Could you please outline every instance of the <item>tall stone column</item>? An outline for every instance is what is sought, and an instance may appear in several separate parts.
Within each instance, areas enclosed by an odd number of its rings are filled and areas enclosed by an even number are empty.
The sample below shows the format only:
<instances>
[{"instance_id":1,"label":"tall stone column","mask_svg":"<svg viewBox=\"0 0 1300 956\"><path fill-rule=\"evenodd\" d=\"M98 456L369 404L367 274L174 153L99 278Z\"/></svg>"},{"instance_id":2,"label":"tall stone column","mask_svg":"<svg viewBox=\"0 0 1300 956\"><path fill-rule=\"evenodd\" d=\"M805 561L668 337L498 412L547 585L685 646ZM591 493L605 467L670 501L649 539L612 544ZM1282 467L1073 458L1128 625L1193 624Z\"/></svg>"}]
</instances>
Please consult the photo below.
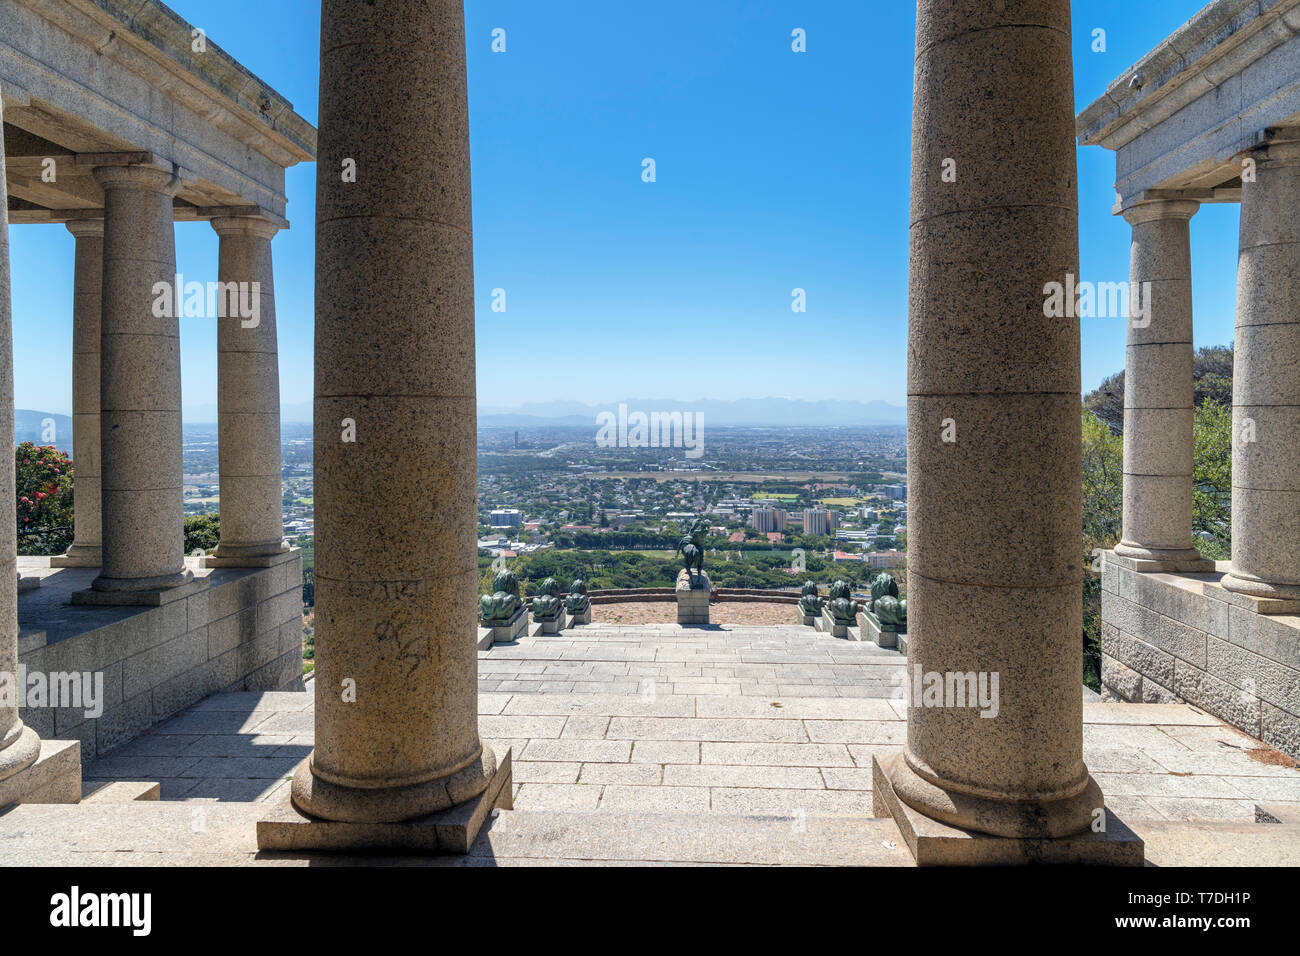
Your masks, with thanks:
<instances>
[{"instance_id":1,"label":"tall stone column","mask_svg":"<svg viewBox=\"0 0 1300 956\"><path fill-rule=\"evenodd\" d=\"M1300 600L1300 141L1299 130L1287 130L1288 138L1255 152L1256 181L1243 183L1241 211L1237 317L1235 338L1232 484L1232 567L1221 583L1226 589L1262 599Z\"/></svg>"},{"instance_id":2,"label":"tall stone column","mask_svg":"<svg viewBox=\"0 0 1300 956\"><path fill-rule=\"evenodd\" d=\"M14 406L10 282L7 208L8 203L3 143L3 126L0 122L0 447L8 457L8 463L0 469L0 506L6 518L0 521L0 679L11 683L16 692L22 690L17 686L18 666L17 571L16 551L17 547L16 521L9 517L16 514L16 473L11 450L14 446ZM0 781L11 777L34 763L41 753L40 737L20 719L17 699L0 702ZM3 105L0 99L0 121L3 117Z\"/></svg>"},{"instance_id":3,"label":"tall stone column","mask_svg":"<svg viewBox=\"0 0 1300 956\"><path fill-rule=\"evenodd\" d=\"M1147 201L1123 212L1132 229L1130 299L1142 302L1143 310L1133 310L1128 323L1124 405L1123 537L1114 554L1132 560L1138 570L1173 571L1213 571L1213 563L1200 557L1192 538L1193 484L1193 325L1189 224L1200 204L1190 201Z\"/></svg>"},{"instance_id":4,"label":"tall stone column","mask_svg":"<svg viewBox=\"0 0 1300 956\"><path fill-rule=\"evenodd\" d=\"M90 590L74 595L74 600L116 603L156 603L160 592L191 582L193 575L183 564L182 456L179 327L174 301L175 263L172 199L180 183L173 174L148 165L97 166L92 173L105 194L101 345L102 570Z\"/></svg>"},{"instance_id":5,"label":"tall stone column","mask_svg":"<svg viewBox=\"0 0 1300 956\"><path fill-rule=\"evenodd\" d=\"M280 227L259 217L231 217L211 220L220 238L219 269L224 313L218 320L218 389L220 505L220 543L206 563L217 566L264 566L290 550L283 534L278 356L271 242Z\"/></svg>"},{"instance_id":6,"label":"tall stone column","mask_svg":"<svg viewBox=\"0 0 1300 956\"><path fill-rule=\"evenodd\" d=\"M478 738L475 627L477 581L475 363L469 146L462 0L392 0L378 8L356 0L324 0L322 14L319 168L316 227L315 458L317 696L314 751L292 779L293 804L313 817L352 822L403 822L468 800L498 781L496 756ZM344 173L355 162L355 182Z\"/></svg>"},{"instance_id":7,"label":"tall stone column","mask_svg":"<svg viewBox=\"0 0 1300 956\"><path fill-rule=\"evenodd\" d=\"M76 238L74 276L73 339L73 440L75 460L74 503L74 540L65 554L51 560L52 565L62 567L98 567L101 563L100 396L100 354L104 223L102 219L69 221L65 226Z\"/></svg>"},{"instance_id":8,"label":"tall stone column","mask_svg":"<svg viewBox=\"0 0 1300 956\"><path fill-rule=\"evenodd\" d=\"M1061 294L1078 277L1077 208L1069 0L1008 0L1000 4L922 0L918 3L912 167L909 338L909 617L907 743L904 751L876 763L877 786L902 827L941 824L971 833L1044 842L1085 832L1104 802L1082 756L1080 322ZM982 707L955 690L968 674L991 703Z\"/></svg>"}]
</instances>

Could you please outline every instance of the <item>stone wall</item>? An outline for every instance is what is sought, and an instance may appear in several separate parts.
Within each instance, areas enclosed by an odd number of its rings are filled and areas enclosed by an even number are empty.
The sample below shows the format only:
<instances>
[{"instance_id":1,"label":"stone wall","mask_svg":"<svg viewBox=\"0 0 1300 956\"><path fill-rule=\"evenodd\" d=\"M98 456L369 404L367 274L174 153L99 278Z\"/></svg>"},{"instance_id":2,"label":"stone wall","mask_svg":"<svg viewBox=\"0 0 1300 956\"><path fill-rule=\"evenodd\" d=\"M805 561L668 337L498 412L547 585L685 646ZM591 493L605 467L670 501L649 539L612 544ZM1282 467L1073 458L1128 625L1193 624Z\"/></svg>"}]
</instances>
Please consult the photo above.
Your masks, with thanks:
<instances>
[{"instance_id":1,"label":"stone wall","mask_svg":"<svg viewBox=\"0 0 1300 956\"><path fill-rule=\"evenodd\" d=\"M91 608L67 606L65 594L95 575L96 570L38 568L43 585L20 600L19 662L31 672L103 672L105 705L101 717L88 719L81 708L21 708L21 718L45 739L79 740L84 763L213 693L225 690L298 690L302 689L301 556L296 550L284 562L265 569L195 569L196 578L209 580L208 590L153 608Z\"/></svg>"},{"instance_id":2,"label":"stone wall","mask_svg":"<svg viewBox=\"0 0 1300 956\"><path fill-rule=\"evenodd\" d=\"M1261 615L1231 602L1227 592L1215 586L1224 570L1211 574L1140 573L1117 565L1107 552L1102 575L1102 682L1104 699L1134 702L1185 702L1193 704L1291 756L1300 757L1300 615Z\"/></svg>"}]
</instances>

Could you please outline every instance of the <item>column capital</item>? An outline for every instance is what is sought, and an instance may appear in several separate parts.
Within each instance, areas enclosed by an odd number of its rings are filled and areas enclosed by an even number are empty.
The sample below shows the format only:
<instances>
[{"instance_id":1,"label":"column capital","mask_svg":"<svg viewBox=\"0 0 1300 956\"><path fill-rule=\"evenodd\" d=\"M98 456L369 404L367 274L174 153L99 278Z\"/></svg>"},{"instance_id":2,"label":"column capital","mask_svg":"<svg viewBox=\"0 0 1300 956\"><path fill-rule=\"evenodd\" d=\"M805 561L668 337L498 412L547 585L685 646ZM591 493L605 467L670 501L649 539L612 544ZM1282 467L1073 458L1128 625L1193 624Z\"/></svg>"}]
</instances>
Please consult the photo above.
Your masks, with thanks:
<instances>
[{"instance_id":1,"label":"column capital","mask_svg":"<svg viewBox=\"0 0 1300 956\"><path fill-rule=\"evenodd\" d=\"M1300 165L1300 128L1290 128L1277 131L1278 137L1249 151L1248 155L1262 168L1276 168Z\"/></svg>"},{"instance_id":2,"label":"column capital","mask_svg":"<svg viewBox=\"0 0 1300 956\"><path fill-rule=\"evenodd\" d=\"M136 165L108 165L93 167L92 176L103 190L118 189L145 190L163 193L168 196L175 196L181 184L180 178L174 173L154 166Z\"/></svg>"},{"instance_id":3,"label":"column capital","mask_svg":"<svg viewBox=\"0 0 1300 956\"><path fill-rule=\"evenodd\" d=\"M1144 200L1123 210L1121 214L1131 226L1135 226L1149 222L1167 220L1190 220L1201 208L1201 202L1186 199L1172 200Z\"/></svg>"},{"instance_id":4,"label":"column capital","mask_svg":"<svg viewBox=\"0 0 1300 956\"><path fill-rule=\"evenodd\" d=\"M240 216L238 217L217 217L209 220L212 227L220 237L244 235L271 240L280 230L280 225L266 218L258 216Z\"/></svg>"},{"instance_id":5,"label":"column capital","mask_svg":"<svg viewBox=\"0 0 1300 956\"><path fill-rule=\"evenodd\" d=\"M71 220L64 223L68 231L77 238L102 238L104 234L104 219L87 219Z\"/></svg>"}]
</instances>

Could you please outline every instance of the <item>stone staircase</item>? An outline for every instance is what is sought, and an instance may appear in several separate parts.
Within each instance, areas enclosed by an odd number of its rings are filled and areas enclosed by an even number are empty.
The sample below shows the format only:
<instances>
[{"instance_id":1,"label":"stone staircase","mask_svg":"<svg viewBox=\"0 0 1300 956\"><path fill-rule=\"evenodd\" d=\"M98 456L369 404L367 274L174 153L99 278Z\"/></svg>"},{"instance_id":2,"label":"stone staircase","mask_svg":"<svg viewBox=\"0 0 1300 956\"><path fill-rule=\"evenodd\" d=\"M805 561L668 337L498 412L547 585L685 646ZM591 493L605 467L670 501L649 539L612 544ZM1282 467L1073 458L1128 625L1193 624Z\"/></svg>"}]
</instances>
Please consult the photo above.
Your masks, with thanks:
<instances>
[{"instance_id":1,"label":"stone staircase","mask_svg":"<svg viewBox=\"0 0 1300 956\"><path fill-rule=\"evenodd\" d=\"M216 695L154 730L133 761L128 744L118 762L90 763L81 805L20 805L0 812L0 865L214 865L338 863L398 863L441 866L546 865L912 865L912 858L893 819L876 818L869 781L871 752L899 745L902 718L893 683L905 664L899 653L796 626L691 628L665 625L588 625L551 637L533 637L480 652L480 730L499 752L513 751L516 809L495 810L467 856L442 858L258 853L255 827L284 793L284 772L311 746L311 696L298 693ZM1242 749L1256 743L1185 705L1085 705L1085 750L1119 818L1147 842L1147 862L1160 865L1300 865L1300 807L1293 804L1252 809L1267 793L1291 801L1289 777L1258 775ZM1191 802L1195 776L1221 790L1215 775L1273 786L1222 804L1244 817L1233 820L1162 820L1158 792ZM252 752L291 738L253 797L202 785L159 800L188 777L217 774L199 783L219 783L222 759L235 768L225 782L240 784ZM1149 760L1173 751L1197 765L1153 768ZM645 673L657 673L661 693L647 697L637 684ZM659 773L650 786L634 786L647 764ZM203 756L186 763L186 745L198 740ZM660 748L658 757L639 759L646 746ZM233 740L228 753L212 745Z\"/></svg>"}]
</instances>

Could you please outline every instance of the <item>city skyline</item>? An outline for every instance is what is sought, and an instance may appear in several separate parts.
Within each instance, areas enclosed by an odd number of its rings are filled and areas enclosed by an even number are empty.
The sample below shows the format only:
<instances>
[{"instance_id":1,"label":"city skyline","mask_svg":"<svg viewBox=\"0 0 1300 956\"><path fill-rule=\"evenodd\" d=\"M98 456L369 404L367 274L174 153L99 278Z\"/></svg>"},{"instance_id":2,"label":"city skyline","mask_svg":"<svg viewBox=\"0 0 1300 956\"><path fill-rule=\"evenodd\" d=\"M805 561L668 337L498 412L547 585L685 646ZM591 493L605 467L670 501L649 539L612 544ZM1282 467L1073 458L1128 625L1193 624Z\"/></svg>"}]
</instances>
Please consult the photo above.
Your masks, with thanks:
<instances>
[{"instance_id":1,"label":"city skyline","mask_svg":"<svg viewBox=\"0 0 1300 956\"><path fill-rule=\"evenodd\" d=\"M479 406L487 409L566 400L608 406L632 396L730 401L775 396L905 404L909 153L914 13L912 4L869 10L834 2L809 12L790 2L665 4L648 24L630 10L583 17L591 5L572 1L538 12L519 2L475 3L468 13ZM12 227L16 406L61 414L70 412L72 236L58 226ZM172 7L317 122L317 5L174 0ZM282 403L289 410L311 405L315 167L307 163L287 171L290 228L274 240ZM1197 0L1165 0L1138 9L1110 0L1075 4L1076 110L1086 106L1134 61L1199 9ZM1229 343L1234 326L1238 207L1206 205L1191 224L1197 346ZM1092 146L1078 150L1082 280L1117 282L1128 278L1129 226L1112 214L1114 155ZM210 421L216 400L215 321L181 319L183 401L186 421ZM1082 391L1124 367L1124 321L1112 318L1083 321ZM205 223L176 224L178 271L201 282L216 278L217 237ZM870 117L854 111L854 89L876 94ZM581 375L533 375L530 369L580 367ZM806 30L807 53L790 49L794 28ZM493 29L506 29L506 52L491 52ZM790 311L795 289L806 292L807 312ZM656 182L643 182L643 159L655 158ZM1106 52L1092 52L1097 29L1105 30ZM239 29L253 17L264 30Z\"/></svg>"}]
</instances>

